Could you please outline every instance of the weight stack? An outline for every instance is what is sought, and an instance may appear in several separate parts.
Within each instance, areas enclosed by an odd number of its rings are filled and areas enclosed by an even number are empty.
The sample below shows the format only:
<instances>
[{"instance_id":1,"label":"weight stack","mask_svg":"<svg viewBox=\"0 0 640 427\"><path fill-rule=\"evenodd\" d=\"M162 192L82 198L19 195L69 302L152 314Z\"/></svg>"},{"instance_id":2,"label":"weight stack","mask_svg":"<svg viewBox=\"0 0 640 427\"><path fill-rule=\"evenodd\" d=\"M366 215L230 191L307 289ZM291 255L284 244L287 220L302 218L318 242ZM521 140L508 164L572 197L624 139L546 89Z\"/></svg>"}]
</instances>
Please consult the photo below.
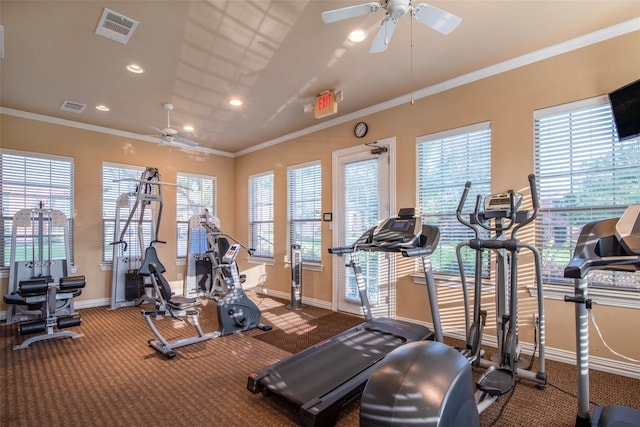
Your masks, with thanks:
<instances>
[{"instance_id":1,"label":"weight stack","mask_svg":"<svg viewBox=\"0 0 640 427\"><path fill-rule=\"evenodd\" d=\"M142 297L145 293L144 278L139 274L138 270L129 270L125 275L125 301L135 301Z\"/></svg>"}]
</instances>

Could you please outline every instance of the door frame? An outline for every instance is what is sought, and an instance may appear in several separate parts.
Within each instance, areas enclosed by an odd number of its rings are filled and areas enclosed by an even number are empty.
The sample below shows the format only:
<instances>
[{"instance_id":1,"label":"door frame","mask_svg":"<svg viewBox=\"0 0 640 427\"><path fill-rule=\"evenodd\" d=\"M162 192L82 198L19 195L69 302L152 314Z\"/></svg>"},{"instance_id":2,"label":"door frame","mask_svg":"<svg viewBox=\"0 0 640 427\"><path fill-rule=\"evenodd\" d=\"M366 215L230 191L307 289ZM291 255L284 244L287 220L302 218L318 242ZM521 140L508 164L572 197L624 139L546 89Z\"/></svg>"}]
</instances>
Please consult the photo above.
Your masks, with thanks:
<instances>
[{"instance_id":1,"label":"door frame","mask_svg":"<svg viewBox=\"0 0 640 427\"><path fill-rule=\"evenodd\" d=\"M388 186L389 190L389 205L388 210L392 215L396 210L396 137L390 137L381 140L365 143L359 145L336 151L332 153L332 213L333 211L331 228L332 232L332 246L336 245L340 238L338 233L339 227L333 226L343 220L342 216L341 201L344 196L338 181L338 170L340 158L369 151L376 147L387 147L389 178ZM338 269L343 268L344 264L344 260L342 256L332 256L332 311L338 311L339 288L338 283ZM395 290L396 286L395 267L395 263L392 259L389 265L390 270L389 273L390 277L388 295L389 295L388 314L395 313Z\"/></svg>"}]
</instances>

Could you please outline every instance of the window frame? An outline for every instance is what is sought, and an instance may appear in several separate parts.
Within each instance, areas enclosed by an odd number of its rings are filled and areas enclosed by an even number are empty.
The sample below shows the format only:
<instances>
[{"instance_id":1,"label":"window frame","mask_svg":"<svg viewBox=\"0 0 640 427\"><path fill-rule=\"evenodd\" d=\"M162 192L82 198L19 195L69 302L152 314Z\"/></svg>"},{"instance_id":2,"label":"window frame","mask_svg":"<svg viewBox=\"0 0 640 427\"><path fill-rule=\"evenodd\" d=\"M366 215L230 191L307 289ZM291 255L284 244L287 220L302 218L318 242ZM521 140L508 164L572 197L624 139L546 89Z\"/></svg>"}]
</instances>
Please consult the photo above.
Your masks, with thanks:
<instances>
[{"instance_id":1,"label":"window frame","mask_svg":"<svg viewBox=\"0 0 640 427\"><path fill-rule=\"evenodd\" d=\"M23 198L24 203L17 208L11 209L5 205L4 187L7 183L5 167L0 168L0 207L2 211L0 215L0 228L3 236L0 242L0 254L2 258L0 269L8 273L10 266L5 264L5 259L10 259L6 256L9 250L13 231L11 226L7 225L13 220L14 213L23 208L31 209L39 206L26 206L28 199L34 198L29 196L32 192L25 190L29 186L49 189L48 202L44 207L62 211L67 218L68 230L68 252L70 259L66 261L74 268L75 267L74 244L74 206L75 166L73 157L0 148L0 165L4 160L4 156L22 157L25 164L30 159L40 162L44 161L68 163L70 170L68 178L68 185L53 185L54 178L50 173L48 181L49 185L43 185L43 181L34 182L28 181L28 170L23 169L24 181L15 185L24 185L25 189ZM60 196L52 198L51 191L54 187L68 192L65 197ZM52 205L51 200L67 201L61 204ZM39 167L36 175L41 177L43 171ZM22 260L18 256L15 260ZM8 247L4 243L8 241Z\"/></svg>"},{"instance_id":2,"label":"window frame","mask_svg":"<svg viewBox=\"0 0 640 427\"><path fill-rule=\"evenodd\" d=\"M293 237L295 225L302 222L312 223L313 225L317 226L320 232L314 235L313 242L313 247L312 251L316 250L317 257L310 258L307 254L309 250L301 241L300 245L302 250L302 259L303 265L317 266L321 265L322 255L322 165L320 160L318 160L290 166L287 169L287 216L288 222L287 243L287 253L290 257L291 246L294 240ZM314 189L316 192L312 203L317 204L314 208L318 210L316 217L293 218L292 205L301 202L293 199L292 190L292 173L298 171L312 168L318 168L318 175L313 183L315 187L316 183L319 187Z\"/></svg>"},{"instance_id":3,"label":"window frame","mask_svg":"<svg viewBox=\"0 0 640 427\"><path fill-rule=\"evenodd\" d=\"M105 167L135 172L131 179L138 180L145 170L144 166L124 164L104 161L103 160L101 169L102 199L102 246L102 270L110 269L113 263L113 251L112 244L114 239L113 228L111 228L112 234L107 236L107 222L111 222L115 225L115 212L117 200L122 194L135 191L137 182L133 181L123 181L117 183L118 191L118 195L115 200L107 201L106 195L111 192L106 191L105 186L107 182L105 175ZM139 245L135 244L128 248L129 256L142 257L142 248L137 249L141 252L137 254L131 254ZM120 221L126 221L129 212L122 214ZM113 205L113 217L107 216L107 211L112 209L110 205ZM143 221L150 224L151 219ZM130 228L129 232L131 236L132 231ZM148 210L146 214L150 214Z\"/></svg>"},{"instance_id":4,"label":"window frame","mask_svg":"<svg viewBox=\"0 0 640 427\"><path fill-rule=\"evenodd\" d=\"M192 191L191 187L183 188L184 187L181 183L181 179L192 180L199 180L202 189L206 181L211 181L211 194L207 195L211 197L211 206L205 206L203 200L205 197L204 191L200 191L200 199L198 204L191 204L188 195L186 205L188 210L189 207L200 206L201 210L207 209L210 216L217 216L217 177L187 172L176 172L176 179L177 186L176 193L176 256L177 260L182 261L186 260L189 248L187 247L189 220L196 213L189 214L189 218L183 219L180 217L182 208L181 204L181 196ZM205 239L200 246L204 247L206 244L206 233L200 235ZM180 231L182 225L184 236L181 237ZM184 253L180 252L184 248Z\"/></svg>"},{"instance_id":5,"label":"window frame","mask_svg":"<svg viewBox=\"0 0 640 427\"><path fill-rule=\"evenodd\" d=\"M492 140L491 121L486 121L439 132L420 136L416 138L416 203L419 208L424 223L438 226L441 234L438 246L431 258L434 273L441 279L460 282L460 274L455 258L453 262L444 260L445 257L455 257L455 248L458 243L474 238L473 231L459 223L455 212L466 182L471 180L473 186L463 209L463 213L472 213L475 203L475 194L488 195L491 190L491 150ZM422 164L423 158L420 149L428 144L438 144L441 153L446 153L452 156L458 154L477 166L479 157L470 155L470 144L476 138L485 145L477 149L488 154L484 160L488 168L483 179L478 180L469 167L457 167L461 174L457 181L447 184L443 183L436 187L438 193L429 197L426 189L428 172L422 170L428 166ZM471 250L462 252L466 275L473 275L475 255ZM444 146L452 141L462 143L466 140L466 150L452 153ZM490 275L491 254L484 257L483 277L488 279ZM441 211L430 211L434 204L428 201L433 199L440 201L445 210ZM454 162L443 157L441 161L437 163L438 167L445 169ZM448 266L443 270L442 265Z\"/></svg>"},{"instance_id":6,"label":"window frame","mask_svg":"<svg viewBox=\"0 0 640 427\"><path fill-rule=\"evenodd\" d=\"M540 135L550 130L540 128L542 120L559 121L564 116L569 116L564 120L571 123L564 136L554 134L544 138L569 138L571 148L563 150L572 153L591 145L597 144L603 151L590 154L592 163L599 163L593 160L605 158L605 150L610 150L612 157L627 144L637 157L640 147L640 136L620 143L618 139L608 97L605 95L551 107L534 111L534 145L537 177L541 203L540 214L536 222L536 245L541 251L543 262L543 277L546 292L548 287L554 298L559 298L558 292L566 293L567 288L573 286L573 280L559 276L572 258L579 232L586 223L595 220L620 216L627 206L627 203L617 204L585 204L588 195L615 194L619 201L625 201L620 195L629 191L615 191L616 185L609 179L606 193L600 189L591 191L580 196L581 181L589 181L583 176L596 177L602 172L612 173L616 172L615 176L623 175L624 168L586 168L588 163L584 156L572 158L568 163L568 171L564 176L555 168L546 173L542 173L543 161L541 157ZM631 280L629 273L599 271L597 284L594 275L590 276L590 285L610 303L616 300L616 295L628 300L631 286L616 286L617 282L626 279ZM557 201L562 190L553 190L552 176L558 182L563 179L569 181L571 199L563 198L564 202L550 207L549 200ZM553 241L556 247L558 219L561 215L564 219L565 238L562 242L563 249L553 249L549 243ZM562 262L551 254L562 251L565 255ZM577 120L582 116L589 116L589 120ZM552 158L557 162L557 156L549 155L547 161ZM606 140L609 145L605 146L598 145ZM581 217L585 219L576 221L571 219ZM631 305L640 306L640 301ZM610 133L610 139L605 135ZM600 183L606 182L601 178Z\"/></svg>"},{"instance_id":7,"label":"window frame","mask_svg":"<svg viewBox=\"0 0 640 427\"><path fill-rule=\"evenodd\" d=\"M250 175L248 181L248 221L249 225L248 232L248 240L253 251L251 259L255 261L260 260L274 261L275 216L274 187L275 175L273 170L261 173ZM271 178L270 197L271 210L267 212L265 219L261 214L259 219L256 216L257 212L253 202L256 198L254 192L254 185L258 185L260 180L267 177ZM270 252L262 252L258 249L262 246L255 243L258 240L269 240L264 238L260 233L254 232L254 224L268 225L271 233L271 248ZM262 206L268 204L268 199L266 203L261 203ZM260 212L265 212L261 208Z\"/></svg>"}]
</instances>

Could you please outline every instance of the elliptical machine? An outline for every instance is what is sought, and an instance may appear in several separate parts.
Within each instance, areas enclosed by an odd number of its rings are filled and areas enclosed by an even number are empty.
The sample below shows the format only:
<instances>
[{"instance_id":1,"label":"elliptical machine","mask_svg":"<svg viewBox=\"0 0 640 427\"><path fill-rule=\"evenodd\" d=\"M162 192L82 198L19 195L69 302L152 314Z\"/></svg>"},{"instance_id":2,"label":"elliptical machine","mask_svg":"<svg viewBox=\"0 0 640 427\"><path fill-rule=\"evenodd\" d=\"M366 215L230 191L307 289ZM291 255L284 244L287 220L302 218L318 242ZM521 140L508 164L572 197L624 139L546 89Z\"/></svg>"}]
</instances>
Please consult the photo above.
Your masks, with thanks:
<instances>
[{"instance_id":1,"label":"elliptical machine","mask_svg":"<svg viewBox=\"0 0 640 427\"><path fill-rule=\"evenodd\" d=\"M484 197L477 195L474 211L467 221L461 213L472 183L467 182L455 215L460 223L474 231L474 238L457 246L456 251L461 278L465 307L465 320L467 328L467 339L465 348L460 350L472 365L488 368L476 383L479 414L500 396L505 394L513 388L516 377L521 377L537 383L540 388L546 386L545 359L545 338L544 305L540 254L536 247L518 239L517 232L523 227L533 222L537 217L539 206L535 177L532 173L528 176L533 212L529 216L529 212L520 208L523 199L523 195L510 190L505 193L494 194ZM538 319L534 327L539 333L538 356L538 369L536 373L517 367L520 360L521 347L518 336L518 257L521 249L527 249L533 254L537 292ZM481 308L483 269L483 253L489 249L495 256L495 289L497 361L490 361L482 358L481 347L487 312ZM469 325L469 301L461 250L465 246L475 251L473 318ZM482 239L481 234L484 229L493 236Z\"/></svg>"},{"instance_id":2,"label":"elliptical machine","mask_svg":"<svg viewBox=\"0 0 640 427\"><path fill-rule=\"evenodd\" d=\"M511 191L504 194L488 196L481 211L482 197L478 194L474 211L466 221L462 215L462 209L472 184L467 182L457 209L457 216L461 223L474 230L475 238L458 246L468 246L476 251L474 310L473 323L467 319L468 335L466 348L457 350L440 342L435 341L408 343L392 351L381 361L365 386L361 400L360 426L420 425L425 426L480 426L479 415L502 395L513 389L516 376L536 382L541 388L546 385L544 349L544 318L540 257L535 246L519 241L516 234L521 228L533 222L538 214L538 201L534 175L528 175L533 211L531 215L519 209L522 197ZM518 368L517 363L519 358L517 297L518 285L518 252L525 247L533 253L536 266L540 336L538 372L534 373ZM480 306L482 287L482 254L486 249L498 252L498 270L496 285L496 296L508 296L508 304L498 303L505 309L498 313L502 332L498 340L500 349L498 363L493 363L481 358L482 331L486 317ZM471 364L489 367L478 381L474 392ZM468 299L463 270L462 279L465 307L468 313ZM494 233L494 238L480 239L481 228ZM492 220L493 226L487 225Z\"/></svg>"}]
</instances>

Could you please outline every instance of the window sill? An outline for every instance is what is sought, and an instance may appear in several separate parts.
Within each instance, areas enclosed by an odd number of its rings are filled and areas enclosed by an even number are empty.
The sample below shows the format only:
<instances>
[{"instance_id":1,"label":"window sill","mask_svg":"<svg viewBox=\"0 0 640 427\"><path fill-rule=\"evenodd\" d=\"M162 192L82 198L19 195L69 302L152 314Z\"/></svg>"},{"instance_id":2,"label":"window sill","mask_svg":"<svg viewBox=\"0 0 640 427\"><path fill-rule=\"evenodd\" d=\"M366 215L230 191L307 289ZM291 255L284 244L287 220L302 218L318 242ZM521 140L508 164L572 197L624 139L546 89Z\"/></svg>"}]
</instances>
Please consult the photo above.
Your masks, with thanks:
<instances>
[{"instance_id":1,"label":"window sill","mask_svg":"<svg viewBox=\"0 0 640 427\"><path fill-rule=\"evenodd\" d=\"M629 289L610 289L589 287L588 292L589 298L596 304L619 307L630 308L640 308L640 294L637 290ZM572 285L545 284L543 290L545 299L564 300L564 295L574 295L574 289ZM537 297L537 288L534 286L528 286L529 291L531 296Z\"/></svg>"},{"instance_id":2,"label":"window sill","mask_svg":"<svg viewBox=\"0 0 640 427\"><path fill-rule=\"evenodd\" d=\"M248 257L247 262L251 264L264 265L273 266L275 265L275 261L273 258L261 257Z\"/></svg>"},{"instance_id":3,"label":"window sill","mask_svg":"<svg viewBox=\"0 0 640 427\"><path fill-rule=\"evenodd\" d=\"M434 274L434 278L436 286L459 289L461 289L461 280L457 278L453 279L451 276ZM422 285L426 285L426 281L424 275L420 274L415 274L411 276L413 283ZM486 293L487 292L493 292L494 288L492 283L483 283L482 291ZM473 279L467 278L467 289L473 289Z\"/></svg>"},{"instance_id":4,"label":"window sill","mask_svg":"<svg viewBox=\"0 0 640 427\"><path fill-rule=\"evenodd\" d=\"M323 265L319 263L302 262L302 266L303 270L322 272L323 270ZM289 261L285 261L284 266L286 268L291 268L291 264Z\"/></svg>"},{"instance_id":5,"label":"window sill","mask_svg":"<svg viewBox=\"0 0 640 427\"><path fill-rule=\"evenodd\" d=\"M640 292L633 289L608 289L589 287L589 298L596 304L636 309L640 307ZM569 285L551 284L544 284L543 291L545 299L559 300L564 301L564 295L573 295L573 286ZM457 288L461 288L461 283L459 279L453 279L445 275L435 275L436 286L442 287ZM415 274L411 276L414 283L425 285L426 283L423 275ZM531 285L526 287L532 297L537 297L537 288ZM493 284L487 282L483 287L483 292L493 292ZM473 287L472 282L467 280L468 289Z\"/></svg>"}]
</instances>

